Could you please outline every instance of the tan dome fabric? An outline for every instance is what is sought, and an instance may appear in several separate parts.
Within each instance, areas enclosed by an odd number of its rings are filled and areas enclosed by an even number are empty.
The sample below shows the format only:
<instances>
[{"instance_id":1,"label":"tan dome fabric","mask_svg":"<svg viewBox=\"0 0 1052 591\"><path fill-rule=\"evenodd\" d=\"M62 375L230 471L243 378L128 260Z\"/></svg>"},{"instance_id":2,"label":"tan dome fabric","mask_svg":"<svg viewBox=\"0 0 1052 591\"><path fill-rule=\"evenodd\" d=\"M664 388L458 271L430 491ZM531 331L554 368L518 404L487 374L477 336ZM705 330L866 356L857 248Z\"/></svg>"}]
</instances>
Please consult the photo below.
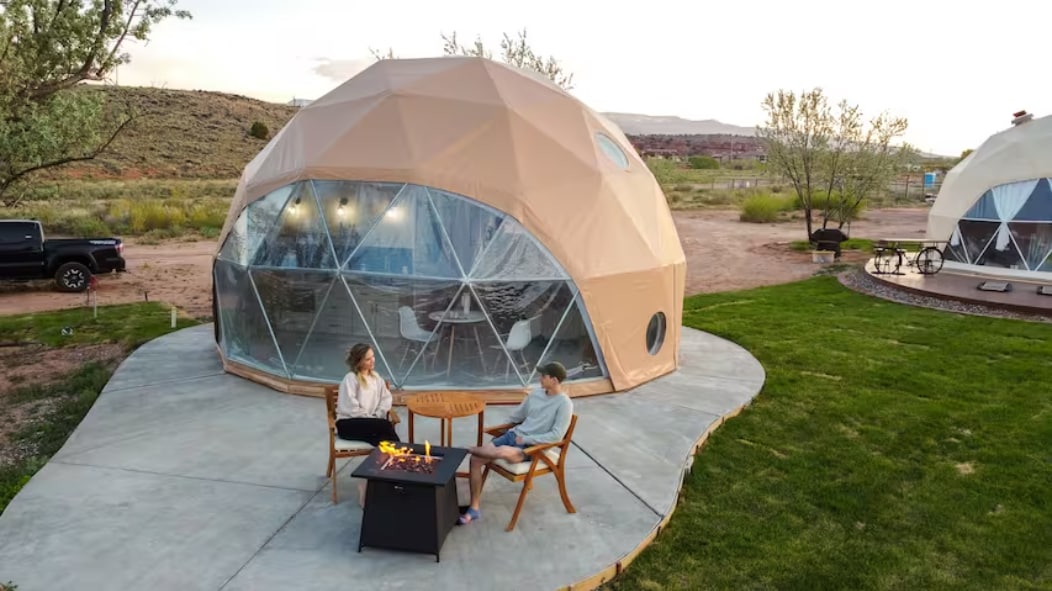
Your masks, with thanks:
<instances>
[{"instance_id":1,"label":"tan dome fabric","mask_svg":"<svg viewBox=\"0 0 1052 591\"><path fill-rule=\"evenodd\" d=\"M615 389L626 389L675 369L677 362L685 278L685 259L667 203L659 185L618 127L539 75L486 59L466 57L380 61L301 110L245 168L219 242L224 240L241 210L273 190L299 180L349 180L414 183L463 195L509 214L534 235L566 269L580 290ZM657 311L668 318L664 344L654 356L647 352L646 327Z\"/></svg>"}]
</instances>

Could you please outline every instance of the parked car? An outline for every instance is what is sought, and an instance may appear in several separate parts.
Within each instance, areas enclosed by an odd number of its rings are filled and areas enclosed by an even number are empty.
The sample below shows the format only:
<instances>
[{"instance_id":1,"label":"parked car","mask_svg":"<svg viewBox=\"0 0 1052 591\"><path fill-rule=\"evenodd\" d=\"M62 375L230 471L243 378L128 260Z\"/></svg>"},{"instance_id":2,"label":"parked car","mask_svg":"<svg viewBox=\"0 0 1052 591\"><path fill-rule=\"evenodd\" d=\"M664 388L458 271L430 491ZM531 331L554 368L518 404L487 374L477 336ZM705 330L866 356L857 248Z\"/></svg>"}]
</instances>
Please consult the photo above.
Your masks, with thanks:
<instances>
[{"instance_id":1,"label":"parked car","mask_svg":"<svg viewBox=\"0 0 1052 591\"><path fill-rule=\"evenodd\" d=\"M82 292L89 288L92 275L114 272L125 272L126 265L123 255L124 245L120 238L46 239L40 222L31 220L0 220L0 280L21 281L54 278L58 290L65 292Z\"/></svg>"}]
</instances>

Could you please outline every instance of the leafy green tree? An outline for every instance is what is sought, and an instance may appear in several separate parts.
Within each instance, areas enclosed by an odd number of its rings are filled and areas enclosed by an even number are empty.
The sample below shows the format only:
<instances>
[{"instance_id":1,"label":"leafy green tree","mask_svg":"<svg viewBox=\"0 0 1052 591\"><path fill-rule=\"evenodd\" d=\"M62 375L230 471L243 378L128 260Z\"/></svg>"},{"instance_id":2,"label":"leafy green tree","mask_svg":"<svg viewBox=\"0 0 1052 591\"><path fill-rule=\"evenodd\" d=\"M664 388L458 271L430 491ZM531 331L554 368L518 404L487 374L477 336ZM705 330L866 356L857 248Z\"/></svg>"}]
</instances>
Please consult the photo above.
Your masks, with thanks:
<instances>
[{"instance_id":1,"label":"leafy green tree","mask_svg":"<svg viewBox=\"0 0 1052 591\"><path fill-rule=\"evenodd\" d=\"M841 100L834 111L820 87L797 94L782 90L768 94L762 103L767 115L766 124L757 129L766 142L769 169L785 176L793 186L803 210L808 238L812 235L816 211L821 218L823 229L834 220L840 229L860 209L864 200L879 191L886 189L891 179L914 155L914 150L907 143L897 147L892 143L906 132L908 121L904 118L892 117L884 113L865 122L858 107Z\"/></svg>"},{"instance_id":2,"label":"leafy green tree","mask_svg":"<svg viewBox=\"0 0 1052 591\"><path fill-rule=\"evenodd\" d=\"M534 71L544 76L565 90L573 90L573 74L565 71L557 59L551 56L543 56L536 53L528 41L527 30L524 28L513 38L505 32L500 44L502 61L520 68ZM444 55L459 55L483 57L492 60L492 52L486 48L480 36L477 36L474 42L466 46L459 41L455 31L448 35L441 33ZM385 52L369 49L376 60L396 58L392 48Z\"/></svg>"},{"instance_id":3,"label":"leafy green tree","mask_svg":"<svg viewBox=\"0 0 1052 591\"><path fill-rule=\"evenodd\" d=\"M105 93L83 87L83 82L103 82L115 68L130 61L130 55L121 50L128 39L147 40L154 25L169 17L192 18L189 12L176 9L177 0L0 0L0 198L7 207L16 204L21 198L8 196L12 189L34 172L72 162L90 160L105 150L134 119L126 107L107 103Z\"/></svg>"}]
</instances>

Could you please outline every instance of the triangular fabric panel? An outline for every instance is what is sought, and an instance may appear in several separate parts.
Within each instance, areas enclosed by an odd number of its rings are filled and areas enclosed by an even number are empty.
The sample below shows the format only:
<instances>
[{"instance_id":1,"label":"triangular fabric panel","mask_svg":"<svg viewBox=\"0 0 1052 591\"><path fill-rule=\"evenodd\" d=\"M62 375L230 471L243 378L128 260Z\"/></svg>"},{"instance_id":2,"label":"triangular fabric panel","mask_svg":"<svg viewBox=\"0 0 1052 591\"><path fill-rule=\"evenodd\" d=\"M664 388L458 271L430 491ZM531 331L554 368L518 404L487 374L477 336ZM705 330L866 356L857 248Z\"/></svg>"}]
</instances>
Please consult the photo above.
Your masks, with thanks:
<instances>
[{"instance_id":1,"label":"triangular fabric panel","mask_svg":"<svg viewBox=\"0 0 1052 591\"><path fill-rule=\"evenodd\" d=\"M1052 250L1052 223L1022 222L1013 222L1008 224L1014 241L1027 265L1029 270L1038 270L1047 257L1048 253Z\"/></svg>"},{"instance_id":2,"label":"triangular fabric panel","mask_svg":"<svg viewBox=\"0 0 1052 591\"><path fill-rule=\"evenodd\" d=\"M473 268L477 260L499 229L505 218L503 214L472 200L437 189L427 189L428 193L448 238L451 242L458 261L462 269L467 273Z\"/></svg>"},{"instance_id":3,"label":"triangular fabric panel","mask_svg":"<svg viewBox=\"0 0 1052 591\"><path fill-rule=\"evenodd\" d=\"M270 231L265 242L261 244L253 260L253 266L278 267L300 269L336 269L336 262L329 236L310 181L305 181L297 184L277 223Z\"/></svg>"},{"instance_id":4,"label":"triangular fabric panel","mask_svg":"<svg viewBox=\"0 0 1052 591\"><path fill-rule=\"evenodd\" d=\"M318 303L318 311L304 345L291 369L295 378L332 381L340 381L348 371L345 361L347 351L354 343L367 343L373 345L376 358L376 371L390 376L380 349L371 335L343 280L336 275L330 289Z\"/></svg>"},{"instance_id":5,"label":"triangular fabric panel","mask_svg":"<svg viewBox=\"0 0 1052 591\"><path fill-rule=\"evenodd\" d=\"M557 265L538 242L514 219L506 218L486 249L481 255L470 275L473 279L544 280L569 279L568 275Z\"/></svg>"},{"instance_id":6,"label":"triangular fabric panel","mask_svg":"<svg viewBox=\"0 0 1052 591\"><path fill-rule=\"evenodd\" d=\"M1014 216L1014 221L1035 221L1048 222L1052 221L1052 187L1048 178L1042 178L1023 206Z\"/></svg>"},{"instance_id":7,"label":"triangular fabric panel","mask_svg":"<svg viewBox=\"0 0 1052 591\"><path fill-rule=\"evenodd\" d=\"M998 212L1002 221L1007 221L1013 219L1024 204L1034 191L1038 184L1038 180L1031 180L1006 184L995 187L992 192Z\"/></svg>"},{"instance_id":8,"label":"triangular fabric panel","mask_svg":"<svg viewBox=\"0 0 1052 591\"><path fill-rule=\"evenodd\" d=\"M379 183L350 181L316 180L311 182L338 260L342 265L391 204L405 185L398 183Z\"/></svg>"},{"instance_id":9,"label":"triangular fabric panel","mask_svg":"<svg viewBox=\"0 0 1052 591\"><path fill-rule=\"evenodd\" d=\"M310 271L288 270L276 271L253 269L251 274L273 334L287 366L293 368L317 316L325 301L336 275L334 271Z\"/></svg>"},{"instance_id":10,"label":"triangular fabric panel","mask_svg":"<svg viewBox=\"0 0 1052 591\"><path fill-rule=\"evenodd\" d=\"M976 220L1001 220L996 207L992 191L986 191L979 199L962 217L963 219Z\"/></svg>"},{"instance_id":11,"label":"triangular fabric panel","mask_svg":"<svg viewBox=\"0 0 1052 591\"><path fill-rule=\"evenodd\" d=\"M293 191L293 186L286 186L270 193L262 199L251 204L243 210L223 246L219 258L247 266L252 262L260 245L264 242L268 234L280 217L286 202Z\"/></svg>"},{"instance_id":12,"label":"triangular fabric panel","mask_svg":"<svg viewBox=\"0 0 1052 591\"><path fill-rule=\"evenodd\" d=\"M996 233L1000 226L1000 222L960 220L958 224L969 263L973 263L977 260Z\"/></svg>"},{"instance_id":13,"label":"triangular fabric panel","mask_svg":"<svg viewBox=\"0 0 1052 591\"><path fill-rule=\"evenodd\" d=\"M249 272L245 269L220 259L215 266L215 278L221 328L221 346L227 358L280 375L287 375L287 371L256 294Z\"/></svg>"},{"instance_id":14,"label":"triangular fabric panel","mask_svg":"<svg viewBox=\"0 0 1052 591\"><path fill-rule=\"evenodd\" d=\"M463 274L458 266L452 247L443 232L424 187L410 185L406 187L364 238L352 255L345 269L356 272L439 278L462 278Z\"/></svg>"}]
</instances>

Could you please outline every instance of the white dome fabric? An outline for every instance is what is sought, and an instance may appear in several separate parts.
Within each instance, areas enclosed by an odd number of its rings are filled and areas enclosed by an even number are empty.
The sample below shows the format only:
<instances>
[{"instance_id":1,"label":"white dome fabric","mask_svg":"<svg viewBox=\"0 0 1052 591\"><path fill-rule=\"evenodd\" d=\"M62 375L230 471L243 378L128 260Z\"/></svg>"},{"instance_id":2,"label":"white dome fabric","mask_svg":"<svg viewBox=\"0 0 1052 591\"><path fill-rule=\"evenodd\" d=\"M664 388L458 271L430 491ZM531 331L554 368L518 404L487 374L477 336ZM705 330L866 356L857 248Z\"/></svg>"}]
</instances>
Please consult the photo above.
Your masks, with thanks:
<instances>
[{"instance_id":1,"label":"white dome fabric","mask_svg":"<svg viewBox=\"0 0 1052 591\"><path fill-rule=\"evenodd\" d=\"M1042 117L1005 130L992 136L948 173L929 215L927 230L927 239L949 241L946 251L947 268L1021 276L1043 277L1052 272L1052 178L1052 117Z\"/></svg>"}]
</instances>

